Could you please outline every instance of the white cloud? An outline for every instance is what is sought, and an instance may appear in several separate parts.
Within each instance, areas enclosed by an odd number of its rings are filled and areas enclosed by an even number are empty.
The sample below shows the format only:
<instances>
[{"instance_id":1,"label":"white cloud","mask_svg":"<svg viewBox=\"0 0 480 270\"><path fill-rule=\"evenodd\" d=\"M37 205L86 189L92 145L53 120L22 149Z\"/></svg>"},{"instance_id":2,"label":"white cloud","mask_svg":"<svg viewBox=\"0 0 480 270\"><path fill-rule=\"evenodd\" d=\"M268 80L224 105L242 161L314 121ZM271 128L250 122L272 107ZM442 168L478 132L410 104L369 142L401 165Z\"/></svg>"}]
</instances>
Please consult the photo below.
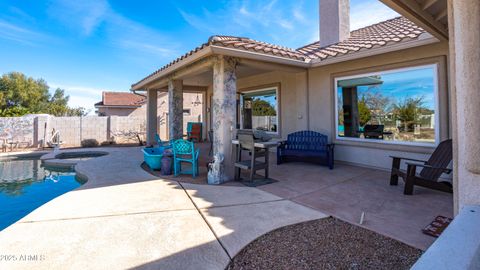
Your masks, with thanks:
<instances>
[{"instance_id":1,"label":"white cloud","mask_svg":"<svg viewBox=\"0 0 480 270\"><path fill-rule=\"evenodd\" d=\"M309 41L312 32L318 33L318 16L312 17L311 18L306 16L307 11L302 1L293 2L290 7L275 0L265 0L261 1L232 1L225 8L214 11L204 9L200 14L196 14L179 9L179 12L187 23L192 27L200 31L208 33L209 35L224 34L250 37L256 39L268 41L282 45L294 47L302 45Z\"/></svg>"},{"instance_id":2,"label":"white cloud","mask_svg":"<svg viewBox=\"0 0 480 270\"><path fill-rule=\"evenodd\" d=\"M94 104L102 100L102 91L113 91L115 90L101 89L92 87L84 86L67 85L63 84L51 83L50 86L50 90L53 92L55 89L60 88L65 90L65 94L70 97L68 105L72 107L83 107L90 111L89 115L90 114L94 114L95 111Z\"/></svg>"},{"instance_id":3,"label":"white cloud","mask_svg":"<svg viewBox=\"0 0 480 270\"><path fill-rule=\"evenodd\" d=\"M351 2L350 15L350 20L351 30L353 30L368 26L376 23L400 16L399 14L385 5L379 1L375 0L361 1L357 0Z\"/></svg>"},{"instance_id":4,"label":"white cloud","mask_svg":"<svg viewBox=\"0 0 480 270\"><path fill-rule=\"evenodd\" d=\"M0 20L0 38L15 41L23 44L32 46L37 45L38 42L46 42L47 40L51 40L51 38L43 33L34 31L26 28L19 25L4 21L5 20Z\"/></svg>"},{"instance_id":5,"label":"white cloud","mask_svg":"<svg viewBox=\"0 0 480 270\"><path fill-rule=\"evenodd\" d=\"M59 0L54 0L49 7L48 11L51 16L61 21L67 25L76 28L80 30L81 34L87 36L91 35L106 18L110 9L109 3L105 0L85 0L81 1Z\"/></svg>"},{"instance_id":6,"label":"white cloud","mask_svg":"<svg viewBox=\"0 0 480 270\"><path fill-rule=\"evenodd\" d=\"M100 28L105 31L107 40L114 47L134 53L140 53L147 54L163 61L165 57L169 57L176 52L178 45L177 41L170 38L151 28L126 17L112 9L107 0L84 0L80 1L60 0L54 0L49 7L49 12L50 16L61 21L63 23L76 30L86 38L93 37Z\"/></svg>"}]
</instances>

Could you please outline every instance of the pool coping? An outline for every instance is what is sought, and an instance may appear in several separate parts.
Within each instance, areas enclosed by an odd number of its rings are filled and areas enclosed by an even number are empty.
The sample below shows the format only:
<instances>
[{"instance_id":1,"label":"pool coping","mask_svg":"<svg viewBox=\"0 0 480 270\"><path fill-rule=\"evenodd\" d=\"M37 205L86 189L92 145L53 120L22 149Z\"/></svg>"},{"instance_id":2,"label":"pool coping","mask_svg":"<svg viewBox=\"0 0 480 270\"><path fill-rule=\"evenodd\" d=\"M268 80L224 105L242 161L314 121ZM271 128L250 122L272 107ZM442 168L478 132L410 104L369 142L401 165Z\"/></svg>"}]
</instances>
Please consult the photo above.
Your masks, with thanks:
<instances>
[{"instance_id":1,"label":"pool coping","mask_svg":"<svg viewBox=\"0 0 480 270\"><path fill-rule=\"evenodd\" d=\"M92 158L96 159L111 154L107 151L96 150L78 149L73 149L71 150L62 150L50 152L45 154L40 157L42 164L49 166L55 167L68 168L76 166L79 162L83 162L88 160L81 160L69 159L71 158L65 159L59 158L59 156L67 154L74 154L72 153L78 154L80 159L82 156L80 155L90 154L94 154L99 155ZM77 172L77 177L79 177L83 180L88 180L86 177L75 169L76 174Z\"/></svg>"}]
</instances>

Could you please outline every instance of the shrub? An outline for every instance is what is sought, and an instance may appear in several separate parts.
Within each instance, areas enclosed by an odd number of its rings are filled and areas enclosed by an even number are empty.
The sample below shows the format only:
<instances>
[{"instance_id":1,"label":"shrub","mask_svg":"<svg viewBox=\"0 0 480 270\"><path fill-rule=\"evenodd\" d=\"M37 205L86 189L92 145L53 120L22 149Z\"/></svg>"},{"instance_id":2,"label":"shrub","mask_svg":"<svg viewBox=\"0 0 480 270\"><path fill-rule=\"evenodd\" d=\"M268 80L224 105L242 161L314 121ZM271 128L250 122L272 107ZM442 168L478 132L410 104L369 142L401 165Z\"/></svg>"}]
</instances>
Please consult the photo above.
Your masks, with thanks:
<instances>
[{"instance_id":1,"label":"shrub","mask_svg":"<svg viewBox=\"0 0 480 270\"><path fill-rule=\"evenodd\" d=\"M99 145L104 146L113 145L117 143L114 141L104 141Z\"/></svg>"},{"instance_id":2,"label":"shrub","mask_svg":"<svg viewBox=\"0 0 480 270\"><path fill-rule=\"evenodd\" d=\"M85 148L90 147L97 147L99 144L97 140L95 139L85 139L81 141L81 146Z\"/></svg>"}]
</instances>

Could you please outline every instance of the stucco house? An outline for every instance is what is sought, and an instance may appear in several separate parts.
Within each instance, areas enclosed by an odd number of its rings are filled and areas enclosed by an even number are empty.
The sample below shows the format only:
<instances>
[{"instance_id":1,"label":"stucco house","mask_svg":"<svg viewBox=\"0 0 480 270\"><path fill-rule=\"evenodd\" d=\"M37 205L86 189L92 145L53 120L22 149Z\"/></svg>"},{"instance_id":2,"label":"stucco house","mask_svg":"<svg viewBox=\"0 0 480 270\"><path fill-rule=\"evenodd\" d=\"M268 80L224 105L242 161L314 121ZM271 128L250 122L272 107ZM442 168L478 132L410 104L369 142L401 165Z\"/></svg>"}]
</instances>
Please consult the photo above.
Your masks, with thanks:
<instances>
[{"instance_id":1,"label":"stucco house","mask_svg":"<svg viewBox=\"0 0 480 270\"><path fill-rule=\"evenodd\" d=\"M139 121L144 121L146 114L146 105L147 99L145 95L127 92L118 92L104 91L102 94L102 101L96 103L95 106L96 110L95 113L99 116L126 116L139 118ZM204 104L205 104L203 93L193 92L183 94L183 116L184 130L188 122L202 122L205 108ZM168 123L166 120L168 117L168 96L166 92L158 96L157 107L157 132L162 139L166 140L168 131ZM205 139L206 132L204 136Z\"/></svg>"},{"instance_id":2,"label":"stucco house","mask_svg":"<svg viewBox=\"0 0 480 270\"><path fill-rule=\"evenodd\" d=\"M251 112L253 101L266 101L276 110L275 128L266 130L279 139L285 139L289 133L300 130L311 130L324 132L335 145L335 160L362 166L389 169L392 161L388 156L399 155L414 158L426 158L440 142L449 138L454 139L454 202L456 211L466 204L479 203L480 179L480 120L480 96L476 86L480 81L480 58L479 51L480 5L478 1L382 0L403 16L350 32L348 0L320 0L320 40L296 49L288 48L243 37L223 36L212 36L204 43L132 85L132 91L144 91L147 96L147 124L148 142L152 143L156 128L157 102L159 94L168 93L169 107L170 138L181 138L181 118L175 117L183 111L182 93L187 89L195 88L206 95L206 113L203 118L208 129L214 130L214 151L215 163L221 169L208 179L210 183L218 183L231 179L231 142L237 128L256 128ZM366 125L381 125L385 135L381 138L367 138L363 133ZM402 110L414 104L415 116L410 120L402 116Z\"/></svg>"}]
</instances>

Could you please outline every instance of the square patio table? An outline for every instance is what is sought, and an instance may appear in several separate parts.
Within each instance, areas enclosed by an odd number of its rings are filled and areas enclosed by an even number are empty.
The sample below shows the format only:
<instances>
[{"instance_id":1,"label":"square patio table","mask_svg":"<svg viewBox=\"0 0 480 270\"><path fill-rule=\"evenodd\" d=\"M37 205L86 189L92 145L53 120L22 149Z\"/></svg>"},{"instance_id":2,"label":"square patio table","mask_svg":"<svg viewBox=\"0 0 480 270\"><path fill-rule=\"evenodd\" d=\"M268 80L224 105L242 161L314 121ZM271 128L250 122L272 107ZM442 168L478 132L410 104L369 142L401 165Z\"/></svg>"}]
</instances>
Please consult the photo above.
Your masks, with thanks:
<instances>
[{"instance_id":1,"label":"square patio table","mask_svg":"<svg viewBox=\"0 0 480 270\"><path fill-rule=\"evenodd\" d=\"M269 148L275 147L278 146L279 142L280 141L264 141L256 140L254 144L254 147L264 149L266 150L265 159L266 164L267 162L267 169L268 171L269 163L269 157L270 153ZM232 142L233 145L235 145L235 156L237 156L239 149L239 142L237 139L233 139ZM268 179L268 174L267 177Z\"/></svg>"}]
</instances>

